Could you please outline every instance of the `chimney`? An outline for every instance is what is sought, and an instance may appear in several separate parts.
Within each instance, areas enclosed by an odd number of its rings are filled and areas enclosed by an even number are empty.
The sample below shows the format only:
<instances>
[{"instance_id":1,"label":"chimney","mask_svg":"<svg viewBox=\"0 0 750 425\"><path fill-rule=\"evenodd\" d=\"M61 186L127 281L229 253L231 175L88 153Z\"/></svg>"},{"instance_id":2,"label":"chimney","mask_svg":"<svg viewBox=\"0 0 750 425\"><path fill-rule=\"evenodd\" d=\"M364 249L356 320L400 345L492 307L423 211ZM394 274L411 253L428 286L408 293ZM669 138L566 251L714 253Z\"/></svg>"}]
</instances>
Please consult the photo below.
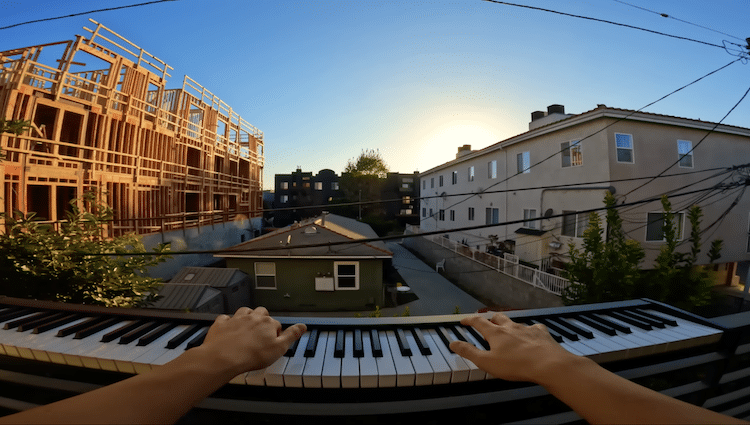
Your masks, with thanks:
<instances>
[{"instance_id":1,"label":"chimney","mask_svg":"<svg viewBox=\"0 0 750 425\"><path fill-rule=\"evenodd\" d=\"M535 121L536 120L544 117L545 116L545 112L541 111L535 111L531 113L531 121Z\"/></svg>"},{"instance_id":2,"label":"chimney","mask_svg":"<svg viewBox=\"0 0 750 425\"><path fill-rule=\"evenodd\" d=\"M472 145L466 144L458 148L458 151L455 158L459 158L466 155L472 153L471 146Z\"/></svg>"},{"instance_id":3,"label":"chimney","mask_svg":"<svg viewBox=\"0 0 750 425\"><path fill-rule=\"evenodd\" d=\"M565 114L564 105L554 104L553 105L549 105L547 109L547 115L551 115L557 113L561 114Z\"/></svg>"},{"instance_id":4,"label":"chimney","mask_svg":"<svg viewBox=\"0 0 750 425\"><path fill-rule=\"evenodd\" d=\"M325 227L326 223L326 216L327 216L329 212L327 211L323 211L321 215L321 221L320 225L321 227Z\"/></svg>"}]
</instances>

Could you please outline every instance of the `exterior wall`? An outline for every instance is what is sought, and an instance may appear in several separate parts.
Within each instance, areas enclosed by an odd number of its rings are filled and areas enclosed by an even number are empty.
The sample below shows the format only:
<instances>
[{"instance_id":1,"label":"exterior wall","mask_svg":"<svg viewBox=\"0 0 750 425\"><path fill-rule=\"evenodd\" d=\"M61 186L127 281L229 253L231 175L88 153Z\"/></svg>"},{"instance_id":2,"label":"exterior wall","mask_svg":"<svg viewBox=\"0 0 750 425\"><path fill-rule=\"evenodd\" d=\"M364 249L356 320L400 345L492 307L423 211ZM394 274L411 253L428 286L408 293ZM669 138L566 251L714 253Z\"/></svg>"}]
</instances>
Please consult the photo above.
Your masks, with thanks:
<instances>
[{"instance_id":1,"label":"exterior wall","mask_svg":"<svg viewBox=\"0 0 750 425\"><path fill-rule=\"evenodd\" d=\"M252 301L255 306L261 305L272 311L334 311L349 310L353 311L370 310L377 305L383 305L384 299L382 260L351 260L359 262L360 289L356 290L315 291L315 278L322 276L333 276L334 268L334 260L312 259L308 260L296 259L270 259L266 260L227 258L227 267L238 268L249 275L252 280L250 286L252 294ZM255 268L254 263L259 262L274 262L276 266L276 289L258 289L255 285Z\"/></svg>"},{"instance_id":2,"label":"exterior wall","mask_svg":"<svg viewBox=\"0 0 750 425\"><path fill-rule=\"evenodd\" d=\"M93 191L114 209L114 221L108 230L113 235L129 232L146 234L233 220L239 215L252 218L260 216L263 160L263 133L245 121L226 104L186 76L180 89L166 89L170 66L99 24L89 40L79 36L76 40L0 52L0 118L31 121L32 128L20 136L0 134L0 146L7 157L0 166L3 184L0 188L0 212L34 212L47 221L63 221L70 200L81 197L86 191ZM57 61L40 62L44 48L59 51L63 47L65 51ZM115 42L132 46L141 56L119 53Z\"/></svg>"}]
</instances>

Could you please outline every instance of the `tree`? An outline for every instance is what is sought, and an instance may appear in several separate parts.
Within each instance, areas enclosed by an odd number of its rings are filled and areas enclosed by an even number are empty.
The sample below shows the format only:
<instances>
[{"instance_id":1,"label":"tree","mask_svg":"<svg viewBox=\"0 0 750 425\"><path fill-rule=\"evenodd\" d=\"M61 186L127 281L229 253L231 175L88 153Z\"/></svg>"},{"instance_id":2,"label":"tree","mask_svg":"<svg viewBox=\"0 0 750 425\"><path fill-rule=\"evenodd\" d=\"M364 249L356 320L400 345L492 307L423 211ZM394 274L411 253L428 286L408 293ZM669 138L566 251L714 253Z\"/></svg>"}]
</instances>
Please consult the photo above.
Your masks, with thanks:
<instances>
[{"instance_id":1,"label":"tree","mask_svg":"<svg viewBox=\"0 0 750 425\"><path fill-rule=\"evenodd\" d=\"M599 214L595 212L591 213L588 226L584 233L583 242L583 251L579 250L572 242L569 246L570 260L566 269L566 276L572 283L563 293L563 299L566 304L578 304L621 300L631 298L637 286L640 276L639 266L646 254L637 242L626 238L622 228L622 221L617 210L614 196L608 191L605 196L606 214L606 241L604 237L604 232Z\"/></svg>"},{"instance_id":2,"label":"tree","mask_svg":"<svg viewBox=\"0 0 750 425\"><path fill-rule=\"evenodd\" d=\"M367 202L378 201L381 195L383 186L388 172L388 168L379 151L369 149L362 151L360 155L355 159L350 159L347 164L339 182L346 201L351 202ZM384 210L379 204L364 204L356 211L359 218L370 215L381 215Z\"/></svg>"},{"instance_id":3,"label":"tree","mask_svg":"<svg viewBox=\"0 0 750 425\"><path fill-rule=\"evenodd\" d=\"M8 120L0 119L0 133L5 133L5 132L14 134L19 135L21 134L31 127L30 123L28 121L20 120Z\"/></svg>"},{"instance_id":4,"label":"tree","mask_svg":"<svg viewBox=\"0 0 750 425\"><path fill-rule=\"evenodd\" d=\"M85 194L83 202L89 205L89 211L79 209L77 200L71 201L72 211L68 212L67 220L56 226L36 221L33 213L26 216L19 212L12 214L3 213L6 232L0 235L0 249L4 253L0 258L0 285L5 295L19 297L124 307L143 306L155 300L160 280L145 275L148 268L166 260L169 246L162 243L153 250L155 255L133 255L147 252L139 237L133 234L110 238L103 231L113 216L112 209L104 204L95 202L93 194Z\"/></svg>"}]
</instances>

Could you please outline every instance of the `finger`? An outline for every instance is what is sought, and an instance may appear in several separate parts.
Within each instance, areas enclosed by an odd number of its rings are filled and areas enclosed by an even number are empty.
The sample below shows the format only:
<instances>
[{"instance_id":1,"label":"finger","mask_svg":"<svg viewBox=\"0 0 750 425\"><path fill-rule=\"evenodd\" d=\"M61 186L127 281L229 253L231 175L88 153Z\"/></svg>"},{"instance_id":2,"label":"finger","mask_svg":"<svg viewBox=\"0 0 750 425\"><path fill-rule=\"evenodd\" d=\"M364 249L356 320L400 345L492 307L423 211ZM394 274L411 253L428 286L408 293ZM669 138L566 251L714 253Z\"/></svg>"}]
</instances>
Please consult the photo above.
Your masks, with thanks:
<instances>
[{"instance_id":1,"label":"finger","mask_svg":"<svg viewBox=\"0 0 750 425\"><path fill-rule=\"evenodd\" d=\"M240 307L235 313L235 315L243 315L252 313L253 310L248 307L242 306L244 307Z\"/></svg>"},{"instance_id":2,"label":"finger","mask_svg":"<svg viewBox=\"0 0 750 425\"><path fill-rule=\"evenodd\" d=\"M452 351L462 357L472 360L476 359L480 352L478 348L471 344L463 341L452 341L449 346Z\"/></svg>"},{"instance_id":3,"label":"finger","mask_svg":"<svg viewBox=\"0 0 750 425\"><path fill-rule=\"evenodd\" d=\"M290 344L297 339L299 339L306 331L306 325L302 324L296 324L289 327L282 332L279 336L282 342L286 344Z\"/></svg>"},{"instance_id":4,"label":"finger","mask_svg":"<svg viewBox=\"0 0 750 425\"><path fill-rule=\"evenodd\" d=\"M477 330L481 334L485 337L489 334L496 325L488 320L480 316L475 316L467 318L461 320L462 325L471 326Z\"/></svg>"},{"instance_id":5,"label":"finger","mask_svg":"<svg viewBox=\"0 0 750 425\"><path fill-rule=\"evenodd\" d=\"M256 314L262 315L269 316L269 314L268 310L264 307L260 306L255 309L254 312Z\"/></svg>"},{"instance_id":6,"label":"finger","mask_svg":"<svg viewBox=\"0 0 750 425\"><path fill-rule=\"evenodd\" d=\"M226 322L231 317L225 314L221 314L216 317L215 322L216 323Z\"/></svg>"},{"instance_id":7,"label":"finger","mask_svg":"<svg viewBox=\"0 0 750 425\"><path fill-rule=\"evenodd\" d=\"M490 321L498 325L502 325L512 321L509 317L501 313L495 313Z\"/></svg>"}]
</instances>

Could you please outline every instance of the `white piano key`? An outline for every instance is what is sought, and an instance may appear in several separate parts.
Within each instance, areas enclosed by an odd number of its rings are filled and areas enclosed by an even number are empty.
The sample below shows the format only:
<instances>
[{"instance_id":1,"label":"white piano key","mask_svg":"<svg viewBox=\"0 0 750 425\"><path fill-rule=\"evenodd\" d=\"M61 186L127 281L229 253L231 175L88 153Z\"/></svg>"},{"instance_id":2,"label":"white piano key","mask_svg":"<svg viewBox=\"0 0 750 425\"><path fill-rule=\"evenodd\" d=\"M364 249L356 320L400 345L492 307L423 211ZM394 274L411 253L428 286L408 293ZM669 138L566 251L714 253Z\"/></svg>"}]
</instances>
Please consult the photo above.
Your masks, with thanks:
<instances>
[{"instance_id":1,"label":"white piano key","mask_svg":"<svg viewBox=\"0 0 750 425\"><path fill-rule=\"evenodd\" d=\"M472 380L481 380L491 378L493 377L479 368L475 364L476 370L471 370L474 375L474 379L469 378ZM471 343L476 347L481 350L485 350L479 341L469 332L463 332L462 335ZM469 363L467 360L467 365Z\"/></svg>"},{"instance_id":2,"label":"white piano key","mask_svg":"<svg viewBox=\"0 0 750 425\"><path fill-rule=\"evenodd\" d=\"M370 332L363 331L362 334L364 353L363 357L359 358L360 382L360 386L363 388L374 388L378 387L379 372L376 360L372 352L372 344Z\"/></svg>"},{"instance_id":3,"label":"white piano key","mask_svg":"<svg viewBox=\"0 0 750 425\"><path fill-rule=\"evenodd\" d=\"M385 387L397 387L397 373L391 352L389 340L385 331L379 331L378 334L383 355L383 356L375 358L378 369L378 386L382 388Z\"/></svg>"},{"instance_id":4,"label":"white piano key","mask_svg":"<svg viewBox=\"0 0 750 425\"><path fill-rule=\"evenodd\" d=\"M45 362L51 362L48 355L43 351L37 348L51 341L53 342L63 337L56 337L58 330L81 323L88 319L87 316L68 323L62 324L55 328L53 328L39 334L33 334L31 330L23 333L26 337L15 342L19 349L19 353L23 357Z\"/></svg>"},{"instance_id":5,"label":"white piano key","mask_svg":"<svg viewBox=\"0 0 750 425\"><path fill-rule=\"evenodd\" d=\"M289 358L283 355L265 369L264 378L265 382L267 386L279 387L283 387L284 385L283 373L285 369L289 359Z\"/></svg>"},{"instance_id":6,"label":"white piano key","mask_svg":"<svg viewBox=\"0 0 750 425\"><path fill-rule=\"evenodd\" d=\"M123 321L114 323L108 327L85 338L79 339L69 339L54 346L42 347L47 353L52 361L58 363L67 364L73 366L86 367L96 369L100 368L98 361L94 358L87 355L101 346L108 346L117 342L102 343L100 340L102 336L134 321Z\"/></svg>"},{"instance_id":7,"label":"white piano key","mask_svg":"<svg viewBox=\"0 0 750 425\"><path fill-rule=\"evenodd\" d=\"M429 361L433 371L433 384L437 385L442 384L447 384L451 382L451 377L452 371L436 344L438 343L442 344L441 341L434 342L432 335L427 330L423 331L424 339L431 351L431 354L426 356L427 360Z\"/></svg>"},{"instance_id":8,"label":"white piano key","mask_svg":"<svg viewBox=\"0 0 750 425\"><path fill-rule=\"evenodd\" d=\"M301 388L303 387L303 373L306 361L304 355L306 346L309 340L310 332L306 332L301 337L297 345L297 349L293 356L289 358L285 369L283 373L284 386L288 387Z\"/></svg>"},{"instance_id":9,"label":"white piano key","mask_svg":"<svg viewBox=\"0 0 750 425\"><path fill-rule=\"evenodd\" d=\"M443 342L436 330L430 329L425 331L425 333L429 333L435 343L436 346L451 370L451 383L466 382L469 380L470 369L464 358L452 352Z\"/></svg>"},{"instance_id":10,"label":"white piano key","mask_svg":"<svg viewBox=\"0 0 750 425\"><path fill-rule=\"evenodd\" d=\"M314 356L306 358L305 367L303 373L303 386L306 388L322 388L322 375L328 341L328 332L320 331Z\"/></svg>"},{"instance_id":11,"label":"white piano key","mask_svg":"<svg viewBox=\"0 0 750 425\"><path fill-rule=\"evenodd\" d=\"M462 359L468 368L469 372L468 381L475 381L484 380L486 376L486 372L485 372L468 359L462 358ZM459 340L455 335L451 329L447 329L446 334L453 340ZM445 347L449 350L450 352L449 347Z\"/></svg>"},{"instance_id":12,"label":"white piano key","mask_svg":"<svg viewBox=\"0 0 750 425\"><path fill-rule=\"evenodd\" d=\"M404 334L412 349L412 356L407 357L411 360L415 375L415 385L433 385L433 369L427 357L422 354L417 346L415 338L409 330Z\"/></svg>"},{"instance_id":13,"label":"white piano key","mask_svg":"<svg viewBox=\"0 0 750 425\"><path fill-rule=\"evenodd\" d=\"M678 325L677 327L671 327L672 330L676 330L680 329L687 330L686 334L692 337L717 336L720 336L723 332L717 329L702 325L698 323L690 322L684 319L659 311L644 309L643 311L669 319L676 321Z\"/></svg>"},{"instance_id":14,"label":"white piano key","mask_svg":"<svg viewBox=\"0 0 750 425\"><path fill-rule=\"evenodd\" d=\"M341 382L342 388L359 388L359 360L353 356L353 331L345 331L345 349L344 356L341 360Z\"/></svg>"},{"instance_id":15,"label":"white piano key","mask_svg":"<svg viewBox=\"0 0 750 425\"><path fill-rule=\"evenodd\" d=\"M116 358L115 361L118 370L128 373L139 373L135 371L136 365L148 365L148 369L150 369L151 362L166 352L171 350L166 348L167 342L189 327L189 325L177 325L166 333L145 346L136 346L120 357Z\"/></svg>"},{"instance_id":16,"label":"white piano key","mask_svg":"<svg viewBox=\"0 0 750 425\"><path fill-rule=\"evenodd\" d=\"M17 328L9 329L0 329L0 335L2 335L2 345L6 354L15 357L21 357L21 354L19 353L14 341L24 336L22 331L21 333L17 332ZM39 312L31 312L27 314L0 322L0 328L2 328L8 323L17 320L31 317L37 315Z\"/></svg>"},{"instance_id":17,"label":"white piano key","mask_svg":"<svg viewBox=\"0 0 750 425\"><path fill-rule=\"evenodd\" d=\"M397 381L396 385L400 387L405 386L415 386L415 372L411 362L408 357L403 356L400 351L396 337L395 332L391 330L387 330L385 333L388 340L391 355L395 368L397 377ZM385 348L384 350L384 356L385 354Z\"/></svg>"},{"instance_id":18,"label":"white piano key","mask_svg":"<svg viewBox=\"0 0 750 425\"><path fill-rule=\"evenodd\" d=\"M323 388L341 388L341 359L334 356L336 337L336 331L329 331L328 333L325 354L321 376Z\"/></svg>"}]
</instances>

